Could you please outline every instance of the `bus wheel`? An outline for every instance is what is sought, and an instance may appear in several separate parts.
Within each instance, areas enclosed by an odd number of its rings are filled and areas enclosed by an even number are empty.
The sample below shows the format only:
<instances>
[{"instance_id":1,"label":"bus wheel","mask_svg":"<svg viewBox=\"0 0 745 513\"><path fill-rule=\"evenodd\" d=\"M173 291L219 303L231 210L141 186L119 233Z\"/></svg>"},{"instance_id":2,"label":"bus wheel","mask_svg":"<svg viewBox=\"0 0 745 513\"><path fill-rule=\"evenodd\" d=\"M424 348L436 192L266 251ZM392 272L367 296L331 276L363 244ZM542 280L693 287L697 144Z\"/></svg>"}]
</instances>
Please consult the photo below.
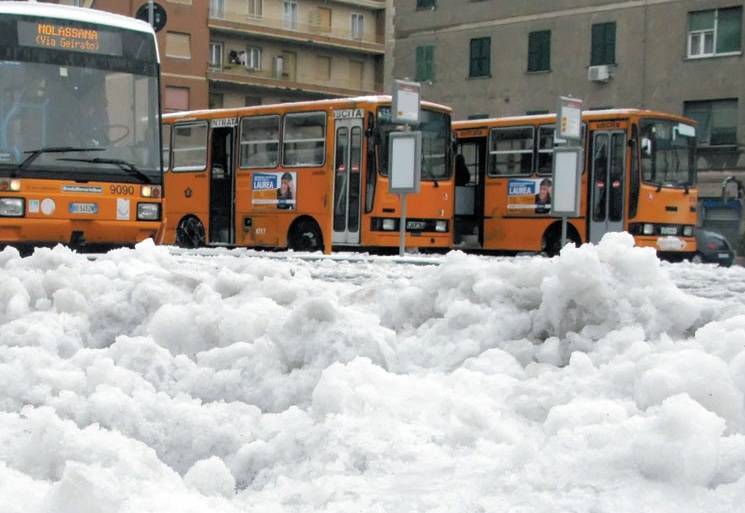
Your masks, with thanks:
<instances>
[{"instance_id":1,"label":"bus wheel","mask_svg":"<svg viewBox=\"0 0 745 513\"><path fill-rule=\"evenodd\" d=\"M192 249L193 248L197 248L205 245L205 230L203 224L198 218L191 216L181 219L176 231L176 244L180 247Z\"/></svg>"},{"instance_id":2,"label":"bus wheel","mask_svg":"<svg viewBox=\"0 0 745 513\"><path fill-rule=\"evenodd\" d=\"M293 250L310 252L323 250L323 245L322 234L316 222L308 217L295 222L290 230L288 241L288 247Z\"/></svg>"}]
</instances>

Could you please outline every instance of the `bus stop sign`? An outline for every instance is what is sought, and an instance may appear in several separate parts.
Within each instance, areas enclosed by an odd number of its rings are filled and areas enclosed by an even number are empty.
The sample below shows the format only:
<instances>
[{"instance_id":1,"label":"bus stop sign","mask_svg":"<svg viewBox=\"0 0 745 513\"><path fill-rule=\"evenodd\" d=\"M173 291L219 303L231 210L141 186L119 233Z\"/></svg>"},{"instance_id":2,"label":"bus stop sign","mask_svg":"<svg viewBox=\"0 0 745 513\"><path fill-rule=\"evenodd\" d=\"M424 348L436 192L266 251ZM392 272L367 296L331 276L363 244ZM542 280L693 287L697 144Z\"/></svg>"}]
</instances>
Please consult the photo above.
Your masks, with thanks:
<instances>
[{"instance_id":1,"label":"bus stop sign","mask_svg":"<svg viewBox=\"0 0 745 513\"><path fill-rule=\"evenodd\" d=\"M154 32L158 32L164 28L167 22L167 15L165 9L159 4L154 2L152 3L153 13L153 20L152 24ZM135 14L135 18L150 23L150 15L149 11L150 5L150 1L140 6Z\"/></svg>"}]
</instances>

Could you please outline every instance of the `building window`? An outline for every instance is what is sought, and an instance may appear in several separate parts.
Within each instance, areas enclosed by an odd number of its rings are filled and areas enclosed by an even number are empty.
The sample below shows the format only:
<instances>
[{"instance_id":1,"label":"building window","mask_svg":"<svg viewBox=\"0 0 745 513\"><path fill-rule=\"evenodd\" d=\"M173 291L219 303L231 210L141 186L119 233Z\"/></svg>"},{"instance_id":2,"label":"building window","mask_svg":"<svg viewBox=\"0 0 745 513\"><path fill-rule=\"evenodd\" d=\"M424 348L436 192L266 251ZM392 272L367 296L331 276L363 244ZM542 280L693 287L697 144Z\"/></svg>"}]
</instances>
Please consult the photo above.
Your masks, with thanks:
<instances>
[{"instance_id":1,"label":"building window","mask_svg":"<svg viewBox=\"0 0 745 513\"><path fill-rule=\"evenodd\" d=\"M616 22L610 22L608 23L594 24L592 27L592 38L591 65L610 65L616 63L615 54Z\"/></svg>"},{"instance_id":2,"label":"building window","mask_svg":"<svg viewBox=\"0 0 745 513\"><path fill-rule=\"evenodd\" d=\"M685 102L684 110L686 116L699 122L696 128L698 144L704 147L737 145L738 99L722 99L718 100Z\"/></svg>"},{"instance_id":3,"label":"building window","mask_svg":"<svg viewBox=\"0 0 745 513\"><path fill-rule=\"evenodd\" d=\"M350 60L349 63L349 87L353 89L363 89L364 77L364 62L355 60Z\"/></svg>"},{"instance_id":4,"label":"building window","mask_svg":"<svg viewBox=\"0 0 745 513\"><path fill-rule=\"evenodd\" d=\"M210 0L209 7L209 17L214 18L222 19L225 17L224 6L224 0Z\"/></svg>"},{"instance_id":5,"label":"building window","mask_svg":"<svg viewBox=\"0 0 745 513\"><path fill-rule=\"evenodd\" d=\"M224 102L224 95L221 93L210 93L208 100L209 109L216 109L223 108Z\"/></svg>"},{"instance_id":6,"label":"building window","mask_svg":"<svg viewBox=\"0 0 745 513\"><path fill-rule=\"evenodd\" d=\"M252 18L262 18L263 14L263 0L248 0L248 16Z\"/></svg>"},{"instance_id":7,"label":"building window","mask_svg":"<svg viewBox=\"0 0 745 513\"><path fill-rule=\"evenodd\" d=\"M550 71L551 39L551 30L537 31L529 33L528 52L528 72Z\"/></svg>"},{"instance_id":8,"label":"building window","mask_svg":"<svg viewBox=\"0 0 745 513\"><path fill-rule=\"evenodd\" d=\"M246 59L245 68L253 70L262 70L262 49L258 47L248 47L246 54Z\"/></svg>"},{"instance_id":9,"label":"building window","mask_svg":"<svg viewBox=\"0 0 745 513\"><path fill-rule=\"evenodd\" d=\"M169 112L189 110L189 88L167 86L165 89L164 100L164 109Z\"/></svg>"},{"instance_id":10,"label":"building window","mask_svg":"<svg viewBox=\"0 0 745 513\"><path fill-rule=\"evenodd\" d=\"M209 55L208 59L209 65L214 68L221 68L223 63L223 42L210 42L209 47Z\"/></svg>"},{"instance_id":11,"label":"building window","mask_svg":"<svg viewBox=\"0 0 745 513\"><path fill-rule=\"evenodd\" d=\"M357 13L352 13L351 18L351 35L353 39L362 39L364 32L364 15Z\"/></svg>"},{"instance_id":12,"label":"building window","mask_svg":"<svg viewBox=\"0 0 745 513\"><path fill-rule=\"evenodd\" d=\"M262 100L260 97L246 96L244 98L244 105L247 106L258 106L262 105Z\"/></svg>"},{"instance_id":13,"label":"building window","mask_svg":"<svg viewBox=\"0 0 745 513\"><path fill-rule=\"evenodd\" d=\"M283 24L284 28L295 30L298 28L298 6L297 2L285 0L283 3Z\"/></svg>"},{"instance_id":14,"label":"building window","mask_svg":"<svg viewBox=\"0 0 745 513\"><path fill-rule=\"evenodd\" d=\"M318 80L323 81L327 81L331 79L331 57L327 56L316 56L316 76Z\"/></svg>"},{"instance_id":15,"label":"building window","mask_svg":"<svg viewBox=\"0 0 745 513\"><path fill-rule=\"evenodd\" d=\"M416 9L435 9L436 7L436 0L417 0L416 5Z\"/></svg>"},{"instance_id":16,"label":"building window","mask_svg":"<svg viewBox=\"0 0 745 513\"><path fill-rule=\"evenodd\" d=\"M171 32L166 33L166 56L170 57L187 59L191 59L190 46L190 34Z\"/></svg>"},{"instance_id":17,"label":"building window","mask_svg":"<svg viewBox=\"0 0 745 513\"><path fill-rule=\"evenodd\" d=\"M433 57L434 51L434 46L430 45L420 46L416 48L416 80L420 82L431 81L434 79L434 61Z\"/></svg>"},{"instance_id":18,"label":"building window","mask_svg":"<svg viewBox=\"0 0 745 513\"><path fill-rule=\"evenodd\" d=\"M723 9L715 9L703 11L690 12L688 19L688 58L708 57L725 54L740 54L741 43L742 7L732 7Z\"/></svg>"},{"instance_id":19,"label":"building window","mask_svg":"<svg viewBox=\"0 0 745 513\"><path fill-rule=\"evenodd\" d=\"M488 77L490 74L490 48L491 38L488 37L471 39L470 44L470 56L469 77Z\"/></svg>"}]
</instances>

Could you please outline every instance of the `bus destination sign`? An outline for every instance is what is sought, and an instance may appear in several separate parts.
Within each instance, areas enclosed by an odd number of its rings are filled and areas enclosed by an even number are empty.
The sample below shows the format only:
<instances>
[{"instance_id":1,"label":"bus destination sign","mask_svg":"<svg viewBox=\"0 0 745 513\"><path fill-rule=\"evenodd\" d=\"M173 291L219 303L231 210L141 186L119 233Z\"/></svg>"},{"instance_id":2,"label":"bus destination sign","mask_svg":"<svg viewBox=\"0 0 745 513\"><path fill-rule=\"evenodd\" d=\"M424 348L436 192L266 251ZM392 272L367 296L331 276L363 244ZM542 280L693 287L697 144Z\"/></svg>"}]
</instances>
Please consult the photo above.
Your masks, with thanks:
<instances>
[{"instance_id":1,"label":"bus destination sign","mask_svg":"<svg viewBox=\"0 0 745 513\"><path fill-rule=\"evenodd\" d=\"M88 28L69 26L54 22L40 21L31 22L27 21L18 21L18 44L23 46L108 55L115 56L122 56L122 40L120 34L108 31L102 31L95 28Z\"/></svg>"}]
</instances>

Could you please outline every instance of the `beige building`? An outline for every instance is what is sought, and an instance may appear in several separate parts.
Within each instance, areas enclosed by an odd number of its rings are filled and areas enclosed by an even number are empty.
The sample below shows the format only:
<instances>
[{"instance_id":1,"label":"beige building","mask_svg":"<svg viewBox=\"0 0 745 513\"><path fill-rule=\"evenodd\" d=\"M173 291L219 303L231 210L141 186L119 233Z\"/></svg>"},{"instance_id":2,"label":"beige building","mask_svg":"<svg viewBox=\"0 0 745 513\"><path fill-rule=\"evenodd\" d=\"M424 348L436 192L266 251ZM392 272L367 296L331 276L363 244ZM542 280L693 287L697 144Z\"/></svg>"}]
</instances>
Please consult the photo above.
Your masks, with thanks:
<instances>
[{"instance_id":1,"label":"beige building","mask_svg":"<svg viewBox=\"0 0 745 513\"><path fill-rule=\"evenodd\" d=\"M386 6L392 0L155 0L167 13L167 24L158 34L164 90L164 111L240 106L382 93L386 44ZM56 3L83 6L133 16L148 0L47 0Z\"/></svg>"}]
</instances>

